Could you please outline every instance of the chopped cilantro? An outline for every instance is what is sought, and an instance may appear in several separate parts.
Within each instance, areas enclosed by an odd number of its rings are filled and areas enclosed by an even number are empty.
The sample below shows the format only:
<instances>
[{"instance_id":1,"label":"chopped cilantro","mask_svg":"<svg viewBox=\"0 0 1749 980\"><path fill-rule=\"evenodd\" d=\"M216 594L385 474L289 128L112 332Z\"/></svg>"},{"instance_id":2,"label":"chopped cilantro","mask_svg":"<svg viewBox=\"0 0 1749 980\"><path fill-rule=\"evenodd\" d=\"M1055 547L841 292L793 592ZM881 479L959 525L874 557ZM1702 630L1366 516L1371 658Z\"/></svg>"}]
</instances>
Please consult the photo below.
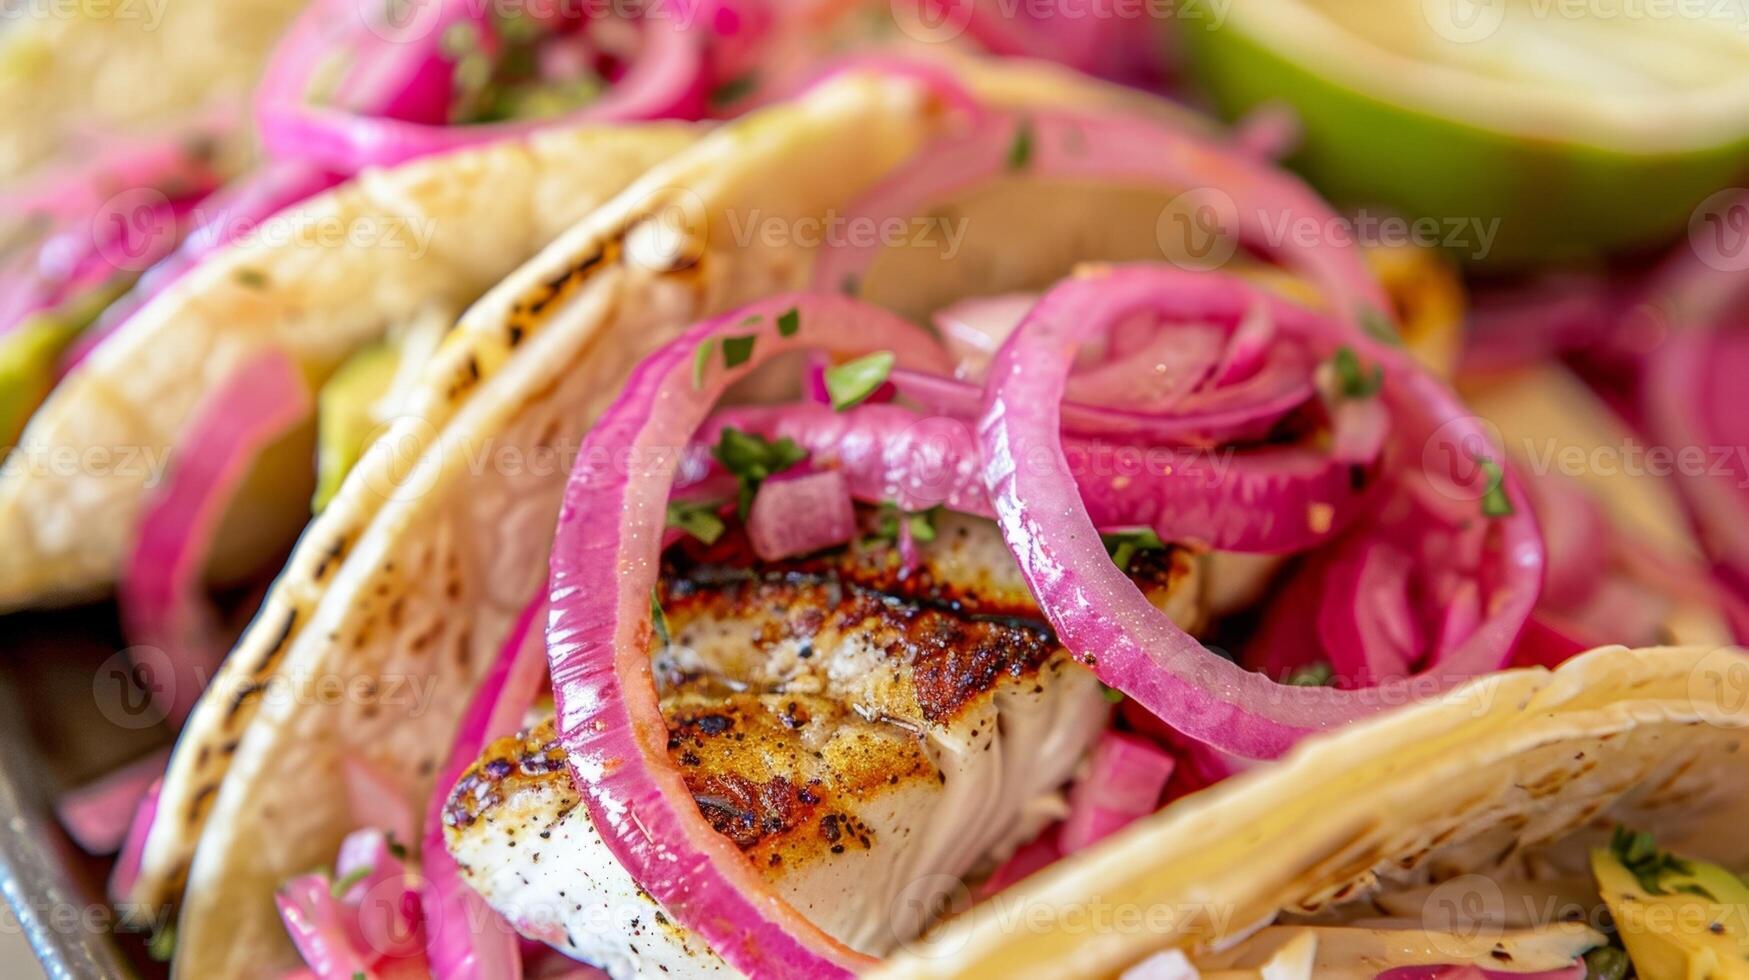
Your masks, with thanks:
<instances>
[{"instance_id":1,"label":"chopped cilantro","mask_svg":"<svg viewBox=\"0 0 1749 980\"><path fill-rule=\"evenodd\" d=\"M1105 533L1100 536L1115 565L1121 570L1127 572L1131 563L1136 555L1143 551L1163 550L1166 546L1156 532L1147 528Z\"/></svg>"},{"instance_id":2,"label":"chopped cilantro","mask_svg":"<svg viewBox=\"0 0 1749 980\"><path fill-rule=\"evenodd\" d=\"M652 588L651 597L651 611L652 629L660 647L665 648L671 645L671 639L668 624L663 610L661 606L658 592Z\"/></svg>"},{"instance_id":3,"label":"chopped cilantro","mask_svg":"<svg viewBox=\"0 0 1749 980\"><path fill-rule=\"evenodd\" d=\"M1014 172L1026 169L1031 161L1034 148L1034 136L1033 123L1030 118L1025 118L1018 124L1012 144L1009 149L1006 162L1008 171Z\"/></svg>"},{"instance_id":4,"label":"chopped cilantro","mask_svg":"<svg viewBox=\"0 0 1749 980\"><path fill-rule=\"evenodd\" d=\"M366 867L355 869L343 877L334 881L331 886L331 894L337 900L343 898L348 891L371 873L371 868Z\"/></svg>"},{"instance_id":5,"label":"chopped cilantro","mask_svg":"<svg viewBox=\"0 0 1749 980\"><path fill-rule=\"evenodd\" d=\"M752 356L757 338L755 335L737 335L723 338L722 345L725 367L733 368L747 362Z\"/></svg>"},{"instance_id":6,"label":"chopped cilantro","mask_svg":"<svg viewBox=\"0 0 1749 980\"><path fill-rule=\"evenodd\" d=\"M777 327L780 335L784 337L794 336L799 331L799 310L793 307L778 316L777 321Z\"/></svg>"},{"instance_id":7,"label":"chopped cilantro","mask_svg":"<svg viewBox=\"0 0 1749 980\"><path fill-rule=\"evenodd\" d=\"M1364 332L1374 339L1393 346L1402 346L1401 336L1389 318L1379 311L1369 307L1361 311L1360 324Z\"/></svg>"},{"instance_id":8,"label":"chopped cilantro","mask_svg":"<svg viewBox=\"0 0 1749 980\"><path fill-rule=\"evenodd\" d=\"M749 72L728 80L715 87L709 94L708 99L711 105L718 108L729 106L750 94L757 87L757 75L753 72Z\"/></svg>"},{"instance_id":9,"label":"chopped cilantro","mask_svg":"<svg viewBox=\"0 0 1749 980\"><path fill-rule=\"evenodd\" d=\"M770 476L788 469L806 458L807 452L788 437L773 441L726 426L712 454L723 467L736 477L738 485L738 513L743 520L747 517L754 497L761 483Z\"/></svg>"},{"instance_id":10,"label":"chopped cilantro","mask_svg":"<svg viewBox=\"0 0 1749 980\"><path fill-rule=\"evenodd\" d=\"M1366 371L1354 350L1347 346L1341 346L1330 360L1335 377L1338 393L1342 398L1350 400L1362 400L1376 395L1383 386L1383 367L1375 364L1370 372Z\"/></svg>"},{"instance_id":11,"label":"chopped cilantro","mask_svg":"<svg viewBox=\"0 0 1749 980\"><path fill-rule=\"evenodd\" d=\"M716 502L698 502L672 501L667 505L666 526L679 529L707 545L715 544L727 528L718 512L721 505Z\"/></svg>"},{"instance_id":12,"label":"chopped cilantro","mask_svg":"<svg viewBox=\"0 0 1749 980\"><path fill-rule=\"evenodd\" d=\"M702 389L704 385L704 375L715 347L715 339L711 338L702 342L695 351L692 369L692 386L695 390Z\"/></svg>"},{"instance_id":13,"label":"chopped cilantro","mask_svg":"<svg viewBox=\"0 0 1749 980\"><path fill-rule=\"evenodd\" d=\"M1291 671L1284 679L1283 683L1290 686L1330 686L1334 679L1334 670L1328 662L1316 661Z\"/></svg>"},{"instance_id":14,"label":"chopped cilantro","mask_svg":"<svg viewBox=\"0 0 1749 980\"><path fill-rule=\"evenodd\" d=\"M873 394L888 377L896 361L896 355L889 351L880 351L827 369L824 376L825 384L835 410L842 411L859 404Z\"/></svg>"},{"instance_id":15,"label":"chopped cilantro","mask_svg":"<svg viewBox=\"0 0 1749 980\"><path fill-rule=\"evenodd\" d=\"M1504 489L1504 471L1499 463L1490 459L1478 458L1477 462L1482 468L1488 482L1482 500L1482 513L1490 517L1510 516L1516 512Z\"/></svg>"},{"instance_id":16,"label":"chopped cilantro","mask_svg":"<svg viewBox=\"0 0 1749 980\"><path fill-rule=\"evenodd\" d=\"M864 543L893 543L898 541L902 525L913 540L926 543L936 540L938 534L934 521L943 508L938 506L925 511L907 512L890 502L886 502L881 505L878 519L873 533L863 539Z\"/></svg>"},{"instance_id":17,"label":"chopped cilantro","mask_svg":"<svg viewBox=\"0 0 1749 980\"><path fill-rule=\"evenodd\" d=\"M1119 704L1123 702L1125 698L1123 692L1115 688L1109 687L1100 682L1100 686L1102 697L1108 702L1114 704Z\"/></svg>"},{"instance_id":18,"label":"chopped cilantro","mask_svg":"<svg viewBox=\"0 0 1749 980\"><path fill-rule=\"evenodd\" d=\"M397 841L392 831L385 834L386 842L386 846L392 856L401 860L406 860L409 852L405 846Z\"/></svg>"}]
</instances>

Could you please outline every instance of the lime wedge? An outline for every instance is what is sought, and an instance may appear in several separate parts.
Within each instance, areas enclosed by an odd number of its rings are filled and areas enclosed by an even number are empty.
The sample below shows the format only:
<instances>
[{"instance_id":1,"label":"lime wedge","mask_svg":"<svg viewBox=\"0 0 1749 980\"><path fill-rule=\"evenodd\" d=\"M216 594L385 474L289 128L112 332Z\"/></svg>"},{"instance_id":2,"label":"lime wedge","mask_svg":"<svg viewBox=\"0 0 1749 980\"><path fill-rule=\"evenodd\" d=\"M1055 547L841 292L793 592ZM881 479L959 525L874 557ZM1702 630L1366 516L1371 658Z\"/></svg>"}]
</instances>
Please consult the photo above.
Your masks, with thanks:
<instances>
[{"instance_id":1,"label":"lime wedge","mask_svg":"<svg viewBox=\"0 0 1749 980\"><path fill-rule=\"evenodd\" d=\"M1658 244L1679 235L1697 204L1749 172L1749 1L1660 4L1587 0L1249 0L1230 6L1227 17L1183 30L1193 75L1222 111L1235 117L1263 103L1285 103L1299 114L1305 137L1293 164L1334 201L1350 207L1384 206L1406 217L1431 219L1454 252L1475 263L1518 265L1592 256Z\"/></svg>"}]
</instances>

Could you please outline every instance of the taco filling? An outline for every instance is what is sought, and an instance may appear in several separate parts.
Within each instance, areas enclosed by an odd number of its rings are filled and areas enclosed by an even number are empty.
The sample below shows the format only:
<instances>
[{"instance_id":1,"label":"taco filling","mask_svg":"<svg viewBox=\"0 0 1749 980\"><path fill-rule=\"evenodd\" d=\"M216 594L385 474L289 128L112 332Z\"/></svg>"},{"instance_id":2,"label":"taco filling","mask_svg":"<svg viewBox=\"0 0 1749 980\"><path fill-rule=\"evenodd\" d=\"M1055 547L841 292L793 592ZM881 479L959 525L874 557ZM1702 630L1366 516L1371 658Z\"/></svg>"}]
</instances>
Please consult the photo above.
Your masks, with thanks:
<instances>
[{"instance_id":1,"label":"taco filling","mask_svg":"<svg viewBox=\"0 0 1749 980\"><path fill-rule=\"evenodd\" d=\"M703 562L672 548L657 592L667 635L656 634L651 654L673 761L701 813L792 905L846 945L876 956L920 932L943 895L924 879L952 884L1011 852L1064 812L1060 791L1106 724L1110 704L1094 677L1054 644L990 521L948 514L935 520L907 566L896 542L879 534L880 513L868 508L861 516L865 538L805 559L771 563L753 559L745 542L724 537ZM465 879L527 934L590 962L632 962L647 970L709 948L678 929L652 928L628 946L598 922L635 906L635 891L599 837L569 775L553 722L547 718L520 736L495 742L457 783L443 812L448 845ZM1184 550L1155 551L1136 563L1136 576L1156 603L1190 627L1200 618L1200 562ZM525 864L529 847L543 852L539 865Z\"/></svg>"}]
</instances>

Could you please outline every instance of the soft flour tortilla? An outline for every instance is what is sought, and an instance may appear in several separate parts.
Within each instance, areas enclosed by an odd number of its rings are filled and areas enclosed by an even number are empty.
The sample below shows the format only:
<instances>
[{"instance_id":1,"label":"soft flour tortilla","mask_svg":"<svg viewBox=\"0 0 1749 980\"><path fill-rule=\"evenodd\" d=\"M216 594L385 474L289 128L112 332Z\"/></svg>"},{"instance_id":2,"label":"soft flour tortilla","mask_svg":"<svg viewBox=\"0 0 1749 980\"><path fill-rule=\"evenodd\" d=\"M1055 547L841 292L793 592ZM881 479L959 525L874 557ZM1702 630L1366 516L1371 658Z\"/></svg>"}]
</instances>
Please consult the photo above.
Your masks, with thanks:
<instances>
[{"instance_id":1,"label":"soft flour tortilla","mask_svg":"<svg viewBox=\"0 0 1749 980\"><path fill-rule=\"evenodd\" d=\"M371 172L276 217L154 299L67 376L30 421L0 481L0 610L107 594L120 571L145 500L202 399L244 360L267 349L283 349L317 385L349 354L383 337L388 328L434 312L453 317L576 220L694 138L699 129L678 123L568 129ZM307 482L262 480L241 494L218 539L212 563L220 570L251 570L281 551L308 519ZM102 462L68 468L66 459Z\"/></svg>"},{"instance_id":2,"label":"soft flour tortilla","mask_svg":"<svg viewBox=\"0 0 1749 980\"><path fill-rule=\"evenodd\" d=\"M730 124L648 175L504 282L467 314L428 372L423 399L365 454L328 512L314 524L183 739L166 780L160 819L148 845L141 894L148 901L172 901L186 882L176 969L184 977L262 975L295 961L270 897L285 877L330 861L341 838L356 825L343 788L342 760L357 760L398 781L408 805L421 813L465 702L518 612L544 583L551 534L574 449L634 363L693 321L759 297L808 286L816 246L796 230L839 214L953 125L953 117L915 81L849 74L798 100ZM1047 182L1017 175L950 203L966 234L949 262L937 245L890 249L865 278L862 295L914 315L962 296L1044 286L1082 260L1161 260L1155 222L1175 191ZM1130 103L1135 97L1080 81L1040 86L1032 68L967 68L968 80L994 102L1018 105ZM321 684L368 688L381 696L321 698ZM246 731L224 719L260 712Z\"/></svg>"},{"instance_id":3,"label":"soft flour tortilla","mask_svg":"<svg viewBox=\"0 0 1749 980\"><path fill-rule=\"evenodd\" d=\"M1197 794L975 908L878 972L881 978L1005 977L1012 978L1108 977L1161 948L1205 949L1242 936L1282 911L1310 912L1377 892L1418 887L1468 874L1499 875L1533 855L1564 871L1584 869L1588 847L1605 842L1617 822L1654 832L1661 847L1735 868L1749 863L1749 783L1740 778L1749 734L1749 654L1729 648L1659 648L1633 651L1614 646L1584 654L1556 670L1517 670L1476 680L1440 698L1308 740L1284 760ZM1133 910L1123 916L1088 914L1097 910Z\"/></svg>"},{"instance_id":4,"label":"soft flour tortilla","mask_svg":"<svg viewBox=\"0 0 1749 980\"><path fill-rule=\"evenodd\" d=\"M27 14L0 18L0 183L41 170L55 158L78 158L101 136L151 132L209 107L224 106L241 119L250 92L277 39L306 0L69 0L65 2L20 4Z\"/></svg>"}]
</instances>

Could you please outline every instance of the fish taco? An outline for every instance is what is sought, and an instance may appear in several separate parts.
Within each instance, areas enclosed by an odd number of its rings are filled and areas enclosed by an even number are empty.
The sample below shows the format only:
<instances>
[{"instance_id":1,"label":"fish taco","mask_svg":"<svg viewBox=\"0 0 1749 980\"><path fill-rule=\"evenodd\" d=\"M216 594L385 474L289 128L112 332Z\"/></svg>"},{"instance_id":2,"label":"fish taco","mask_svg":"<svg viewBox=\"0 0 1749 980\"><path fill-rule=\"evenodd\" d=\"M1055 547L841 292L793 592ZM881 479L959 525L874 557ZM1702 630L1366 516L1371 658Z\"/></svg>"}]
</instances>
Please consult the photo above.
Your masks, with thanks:
<instances>
[{"instance_id":1,"label":"fish taco","mask_svg":"<svg viewBox=\"0 0 1749 980\"><path fill-rule=\"evenodd\" d=\"M270 973L296 958L325 976L581 960L621 977L662 972L818 976L866 968L930 927L942 883L987 875L1021 852L1082 848L1149 810L1174 770L1205 781L1279 754L1299 739L1503 666L1534 600L1542 553L1522 493L1448 388L1404 347L1397 316L1438 319L1438 307L1386 292L1361 249L1271 244L1256 216L1327 216L1305 187L1204 127L1093 86L1038 85L1033 69L896 62L862 66L707 136L595 211L473 306L306 536L180 742L145 840L137 900L180 903L175 969L192 976ZM1084 766L1140 766L1156 789L1104 800ZM424 699L295 697L335 677L378 692L413 681ZM1380 587L1408 630L1368 620L1352 599ZM1402 448L1431 437L1472 448L1459 467ZM1314 622L1316 644L1280 639ZM1111 623L1148 630L1152 651ZM1212 187L1234 207L1206 209Z\"/></svg>"}]
</instances>

